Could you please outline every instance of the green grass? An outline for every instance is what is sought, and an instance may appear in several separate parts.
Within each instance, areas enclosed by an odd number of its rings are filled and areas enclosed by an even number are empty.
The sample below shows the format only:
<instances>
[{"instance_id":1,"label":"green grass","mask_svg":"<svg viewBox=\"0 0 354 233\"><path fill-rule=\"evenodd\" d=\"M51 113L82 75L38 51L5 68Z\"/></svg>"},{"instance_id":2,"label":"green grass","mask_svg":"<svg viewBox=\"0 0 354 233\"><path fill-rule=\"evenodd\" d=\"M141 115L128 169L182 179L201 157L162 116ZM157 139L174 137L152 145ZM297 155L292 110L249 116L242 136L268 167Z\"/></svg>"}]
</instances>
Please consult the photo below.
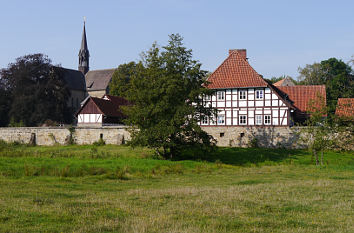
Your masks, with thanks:
<instances>
[{"instance_id":1,"label":"green grass","mask_svg":"<svg viewBox=\"0 0 354 233\"><path fill-rule=\"evenodd\" d=\"M315 166L308 152L303 150L219 148L215 152L202 157L200 161L185 160L179 161L171 161L156 159L152 151L145 148L132 148L125 146L73 146L31 147L2 145L0 149L0 232L354 232L353 212L354 184L354 156L350 153L325 152L325 166L319 167ZM184 156L189 159L193 151Z\"/></svg>"}]
</instances>

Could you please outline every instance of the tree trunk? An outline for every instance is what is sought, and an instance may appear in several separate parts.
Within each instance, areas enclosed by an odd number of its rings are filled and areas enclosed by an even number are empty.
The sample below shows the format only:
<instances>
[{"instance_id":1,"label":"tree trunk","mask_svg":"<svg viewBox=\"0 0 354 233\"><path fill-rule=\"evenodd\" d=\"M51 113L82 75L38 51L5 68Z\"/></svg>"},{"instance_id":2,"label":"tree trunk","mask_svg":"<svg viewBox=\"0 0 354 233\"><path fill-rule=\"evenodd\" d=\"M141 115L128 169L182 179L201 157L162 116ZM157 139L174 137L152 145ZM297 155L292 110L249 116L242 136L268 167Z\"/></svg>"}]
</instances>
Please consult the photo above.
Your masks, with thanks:
<instances>
[{"instance_id":1,"label":"tree trunk","mask_svg":"<svg viewBox=\"0 0 354 233\"><path fill-rule=\"evenodd\" d=\"M321 152L321 164L323 167L323 156L324 152L322 150Z\"/></svg>"},{"instance_id":2,"label":"tree trunk","mask_svg":"<svg viewBox=\"0 0 354 233\"><path fill-rule=\"evenodd\" d=\"M319 165L319 161L318 154L316 150L315 149L313 153L315 154L316 165Z\"/></svg>"}]
</instances>

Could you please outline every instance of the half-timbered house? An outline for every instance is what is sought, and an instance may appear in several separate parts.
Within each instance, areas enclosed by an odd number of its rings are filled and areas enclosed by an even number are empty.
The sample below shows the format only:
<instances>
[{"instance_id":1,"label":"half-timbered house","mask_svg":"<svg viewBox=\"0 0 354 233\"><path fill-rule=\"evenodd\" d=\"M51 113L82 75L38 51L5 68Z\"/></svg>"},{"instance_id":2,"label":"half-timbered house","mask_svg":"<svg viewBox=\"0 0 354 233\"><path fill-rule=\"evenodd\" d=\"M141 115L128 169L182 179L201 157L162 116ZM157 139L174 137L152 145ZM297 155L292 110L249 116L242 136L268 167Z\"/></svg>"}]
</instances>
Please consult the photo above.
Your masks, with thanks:
<instances>
[{"instance_id":1,"label":"half-timbered house","mask_svg":"<svg viewBox=\"0 0 354 233\"><path fill-rule=\"evenodd\" d=\"M120 108L122 106L130 105L129 103L125 98L108 95L104 95L102 98L92 97L88 97L84 102L80 110L76 114L78 121L78 126L82 127L83 126L94 126L99 127L107 125L116 125L123 124L122 121L125 117Z\"/></svg>"},{"instance_id":2,"label":"half-timbered house","mask_svg":"<svg viewBox=\"0 0 354 233\"><path fill-rule=\"evenodd\" d=\"M204 96L204 105L215 107L218 111L218 116L210 118L204 117L201 121L201 126L288 126L292 124L291 118L291 114L295 109L290 100L288 100L284 94L263 79L249 64L246 55L246 49L240 50L229 50L229 55L223 63L209 76L207 88L215 90L215 94L211 96Z\"/></svg>"}]
</instances>

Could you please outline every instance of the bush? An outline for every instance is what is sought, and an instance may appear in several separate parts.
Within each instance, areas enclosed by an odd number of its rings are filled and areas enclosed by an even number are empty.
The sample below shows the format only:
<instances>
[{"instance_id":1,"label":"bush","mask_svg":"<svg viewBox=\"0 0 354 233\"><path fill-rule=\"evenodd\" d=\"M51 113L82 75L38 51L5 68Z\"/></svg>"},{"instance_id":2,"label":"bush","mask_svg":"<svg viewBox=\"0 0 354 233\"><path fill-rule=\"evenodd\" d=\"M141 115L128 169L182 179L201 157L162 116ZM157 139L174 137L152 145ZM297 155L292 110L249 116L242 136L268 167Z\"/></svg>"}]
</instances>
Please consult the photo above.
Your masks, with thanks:
<instances>
[{"instance_id":1,"label":"bush","mask_svg":"<svg viewBox=\"0 0 354 233\"><path fill-rule=\"evenodd\" d=\"M100 139L92 144L95 146L102 146L106 144L104 140L101 138Z\"/></svg>"}]
</instances>

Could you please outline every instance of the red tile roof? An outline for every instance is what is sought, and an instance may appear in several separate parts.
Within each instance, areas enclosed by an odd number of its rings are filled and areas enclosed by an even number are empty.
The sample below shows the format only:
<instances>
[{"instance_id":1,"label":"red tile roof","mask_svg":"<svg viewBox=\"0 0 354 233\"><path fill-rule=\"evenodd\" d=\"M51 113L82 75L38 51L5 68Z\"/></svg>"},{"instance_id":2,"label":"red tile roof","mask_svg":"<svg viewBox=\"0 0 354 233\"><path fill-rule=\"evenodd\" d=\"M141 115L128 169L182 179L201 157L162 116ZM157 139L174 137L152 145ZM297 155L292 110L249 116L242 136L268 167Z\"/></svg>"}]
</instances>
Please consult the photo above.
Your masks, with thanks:
<instances>
[{"instance_id":1,"label":"red tile roof","mask_svg":"<svg viewBox=\"0 0 354 233\"><path fill-rule=\"evenodd\" d=\"M337 116L344 117L354 118L354 98L339 98L337 104L336 111L335 113Z\"/></svg>"},{"instance_id":2,"label":"red tile roof","mask_svg":"<svg viewBox=\"0 0 354 233\"><path fill-rule=\"evenodd\" d=\"M319 98L319 97L324 99L324 100L326 104L326 92L325 85L299 85L295 86L279 86L275 88L277 88L286 94L287 94L290 100L293 101L293 105L302 112L309 112L314 110L314 108L317 108L321 106L321 103L317 102L316 104L316 102ZM315 102L313 106L311 106L311 100L315 101Z\"/></svg>"},{"instance_id":3,"label":"red tile roof","mask_svg":"<svg viewBox=\"0 0 354 233\"><path fill-rule=\"evenodd\" d=\"M267 87L267 82L252 68L243 54L236 50L231 50L230 54L218 68L209 76L208 80L209 84L206 86L211 89L231 88L238 87Z\"/></svg>"},{"instance_id":4,"label":"red tile roof","mask_svg":"<svg viewBox=\"0 0 354 233\"><path fill-rule=\"evenodd\" d=\"M282 86L283 83L285 79L283 79L279 81L274 83L273 85L276 86Z\"/></svg>"}]
</instances>

